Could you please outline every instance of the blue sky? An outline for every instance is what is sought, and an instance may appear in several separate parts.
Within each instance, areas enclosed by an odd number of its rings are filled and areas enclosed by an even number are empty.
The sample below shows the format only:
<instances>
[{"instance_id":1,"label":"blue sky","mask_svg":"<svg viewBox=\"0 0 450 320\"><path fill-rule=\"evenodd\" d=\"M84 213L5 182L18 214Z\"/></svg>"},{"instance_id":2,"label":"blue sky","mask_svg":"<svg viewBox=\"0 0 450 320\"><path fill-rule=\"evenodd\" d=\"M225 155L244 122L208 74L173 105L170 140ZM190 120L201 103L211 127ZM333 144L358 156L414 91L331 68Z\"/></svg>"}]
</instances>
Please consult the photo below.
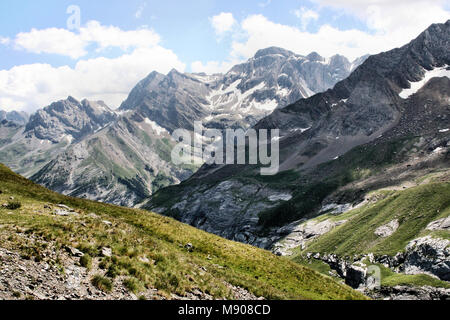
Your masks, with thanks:
<instances>
[{"instance_id":1,"label":"blue sky","mask_svg":"<svg viewBox=\"0 0 450 320\"><path fill-rule=\"evenodd\" d=\"M273 45L282 47L305 55L315 50L326 57L338 53L353 59L368 53L372 54L406 44L430 24L434 22L445 22L450 16L449 1L399 0L394 3L387 0L309 0L247 0L243 1L195 0L188 1L174 0L108 0L83 1L69 0L1 0L0 5L0 109L33 111L69 94L79 98L102 99L113 107L117 107L132 87L147 74L154 70L165 73L174 68L189 72L225 72L234 64L248 59L259 49ZM67 22L70 15L65 12L71 4L80 7L80 29L68 29Z\"/></svg>"}]
</instances>

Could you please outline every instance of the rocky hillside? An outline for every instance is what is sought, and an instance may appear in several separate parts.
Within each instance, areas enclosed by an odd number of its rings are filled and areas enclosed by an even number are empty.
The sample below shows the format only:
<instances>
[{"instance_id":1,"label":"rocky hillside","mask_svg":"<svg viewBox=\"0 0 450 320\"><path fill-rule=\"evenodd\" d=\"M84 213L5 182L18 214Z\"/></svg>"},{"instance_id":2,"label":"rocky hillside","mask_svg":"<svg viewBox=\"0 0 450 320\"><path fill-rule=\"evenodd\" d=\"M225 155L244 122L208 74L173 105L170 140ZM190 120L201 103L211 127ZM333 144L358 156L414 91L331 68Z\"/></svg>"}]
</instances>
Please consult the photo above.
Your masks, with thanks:
<instances>
[{"instance_id":1,"label":"rocky hillside","mask_svg":"<svg viewBox=\"0 0 450 320\"><path fill-rule=\"evenodd\" d=\"M191 176L197 167L188 165L176 166L171 163L171 151L175 143L167 131L147 118L143 118L136 114L131 114L127 116L121 116L115 121L103 129L72 145L32 176L32 180L62 194L131 207L145 200L155 191L163 187L179 183Z\"/></svg>"},{"instance_id":2,"label":"rocky hillside","mask_svg":"<svg viewBox=\"0 0 450 320\"><path fill-rule=\"evenodd\" d=\"M148 212L109 205L59 195L17 175L4 166L0 165L0 255L2 266L0 277L0 299L34 299L38 300L57 299L219 299L366 299L363 295L308 268L254 247L229 241L182 224L171 219Z\"/></svg>"},{"instance_id":3,"label":"rocky hillside","mask_svg":"<svg viewBox=\"0 0 450 320\"><path fill-rule=\"evenodd\" d=\"M202 120L205 125L216 128L235 127L248 127L278 107L282 107L299 99L329 88L349 74L364 58L352 64L340 55L327 60L315 54L304 57L279 48L269 48L260 51L246 63L236 66L225 75L182 74L173 69L167 76L153 72L135 87L118 112L111 111L103 102L78 101L72 97L56 102L34 114L23 128L19 123L6 122L0 124L0 160L17 172L53 190L67 195L102 201L119 205L133 206L142 202L162 187L176 184L188 178L198 169L198 165L176 166L171 163L170 155L174 142L170 134L176 128L192 129L194 120Z\"/></svg>"},{"instance_id":4,"label":"rocky hillside","mask_svg":"<svg viewBox=\"0 0 450 320\"><path fill-rule=\"evenodd\" d=\"M343 280L349 285L364 291L374 298L385 297L397 299L449 299L450 295L450 172L448 168L420 178L409 181L395 187L384 188L368 193L363 201L353 209L330 205L322 209L324 214L317 218L293 224L294 229L284 228L279 232L287 232L283 239L274 245L273 249L277 254L290 256L293 260L327 274ZM379 271L381 280L380 287L374 289L370 274L375 268Z\"/></svg>"},{"instance_id":5,"label":"rocky hillside","mask_svg":"<svg viewBox=\"0 0 450 320\"><path fill-rule=\"evenodd\" d=\"M365 194L382 186L394 185L412 177L418 178L441 168L448 168L449 128L450 109L449 105L450 22L433 25L410 43L401 48L370 57L346 79L338 83L334 88L275 111L257 124L256 128L281 128L280 150L281 171L278 175L266 177L260 176L258 166L204 166L190 179L180 185L162 190L153 196L144 207L164 213L195 226L231 239L269 248L281 237L277 229L293 222L318 215L322 207L328 205L345 206L362 201ZM357 184L366 178L365 183Z\"/></svg>"}]
</instances>

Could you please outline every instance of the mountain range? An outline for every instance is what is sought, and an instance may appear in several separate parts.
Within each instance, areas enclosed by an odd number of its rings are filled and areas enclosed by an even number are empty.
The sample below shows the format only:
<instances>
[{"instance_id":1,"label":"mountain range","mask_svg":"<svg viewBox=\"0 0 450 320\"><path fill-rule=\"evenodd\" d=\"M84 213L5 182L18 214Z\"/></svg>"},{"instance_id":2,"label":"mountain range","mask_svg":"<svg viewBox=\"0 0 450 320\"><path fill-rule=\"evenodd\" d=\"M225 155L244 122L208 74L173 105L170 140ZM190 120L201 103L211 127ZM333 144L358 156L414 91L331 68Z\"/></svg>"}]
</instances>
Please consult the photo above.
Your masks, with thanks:
<instances>
[{"instance_id":1,"label":"mountain range","mask_svg":"<svg viewBox=\"0 0 450 320\"><path fill-rule=\"evenodd\" d=\"M166 75L154 72L138 83L117 111L113 111L101 101L79 101L72 97L54 103L33 114L25 124L5 122L1 127L0 161L19 173L46 187L63 194L127 206L134 206L144 201L162 187L177 184L191 176L199 167L194 165L175 166L171 161L170 155L175 142L170 136L174 129L181 128L192 130L194 121L202 121L206 127L222 129L230 127L237 128L249 128L276 109L329 88L349 75L366 57L358 59L352 63L342 56L336 55L327 60L314 52L305 57L283 49L272 47L257 52L255 56L244 63L233 67L228 73L213 75L180 73L174 69Z\"/></svg>"},{"instance_id":2,"label":"mountain range","mask_svg":"<svg viewBox=\"0 0 450 320\"><path fill-rule=\"evenodd\" d=\"M0 210L15 210L29 229L17 238L24 239L34 232L66 244L70 255L80 257L79 263L87 269L90 264L80 258L92 255L107 271L102 283L112 283L120 273L133 277L134 288L152 296L147 289L156 287L159 295L233 297L240 291L245 297L312 298L362 298L343 283L375 299L450 299L450 243L450 21L432 25L405 46L351 62L339 55L326 60L315 52L305 57L276 47L260 50L247 62L234 66L228 73L211 75L183 73L173 70L166 75L153 72L135 86L117 111L112 110L101 101L78 100L72 97L53 103L32 115L2 112L0 126L0 160L15 171L46 187L73 198L59 195L18 176L0 164L1 198L6 201ZM261 165L204 164L200 166L172 164L170 155L176 142L170 135L178 128L192 130L194 121L202 121L206 128L279 129L280 171L274 176L260 175ZM129 209L78 199L84 198L141 209ZM16 216L10 212L1 216L7 227ZM41 249L37 248L28 255L36 255ZM209 277L205 287L202 276Z\"/></svg>"}]
</instances>

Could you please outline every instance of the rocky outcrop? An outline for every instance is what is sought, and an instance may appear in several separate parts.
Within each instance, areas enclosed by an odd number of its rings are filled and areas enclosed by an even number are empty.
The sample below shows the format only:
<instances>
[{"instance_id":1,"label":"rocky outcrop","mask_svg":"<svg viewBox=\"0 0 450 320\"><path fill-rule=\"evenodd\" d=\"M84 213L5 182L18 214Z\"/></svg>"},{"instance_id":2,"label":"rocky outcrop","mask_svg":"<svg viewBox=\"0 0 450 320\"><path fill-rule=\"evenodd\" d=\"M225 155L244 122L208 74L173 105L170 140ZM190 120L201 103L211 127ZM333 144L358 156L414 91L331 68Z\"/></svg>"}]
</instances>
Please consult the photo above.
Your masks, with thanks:
<instances>
[{"instance_id":1,"label":"rocky outcrop","mask_svg":"<svg viewBox=\"0 0 450 320\"><path fill-rule=\"evenodd\" d=\"M278 230L278 234L289 234L274 245L272 250L275 254L285 256L291 255L293 249L298 248L305 249L308 242L318 237L327 233L336 227L345 223L347 220L335 221L330 220L320 221L313 220L303 223L295 222Z\"/></svg>"},{"instance_id":2,"label":"rocky outcrop","mask_svg":"<svg viewBox=\"0 0 450 320\"><path fill-rule=\"evenodd\" d=\"M445 218L443 218L432 222L425 228L428 230L433 231L446 230L450 230L450 216Z\"/></svg>"},{"instance_id":3,"label":"rocky outcrop","mask_svg":"<svg viewBox=\"0 0 450 320\"><path fill-rule=\"evenodd\" d=\"M391 236L398 228L399 227L399 223L398 220L392 220L392 221L385 225L381 226L376 229L374 233L378 236L384 238Z\"/></svg>"},{"instance_id":4,"label":"rocky outcrop","mask_svg":"<svg viewBox=\"0 0 450 320\"><path fill-rule=\"evenodd\" d=\"M65 138L71 140L79 140L96 131L102 128L116 119L116 114L101 101L92 102L87 100L79 101L72 97L68 97L67 99L56 102L32 115L26 126L26 133L33 134L38 138L42 140L49 140L55 143L59 142Z\"/></svg>"},{"instance_id":5,"label":"rocky outcrop","mask_svg":"<svg viewBox=\"0 0 450 320\"><path fill-rule=\"evenodd\" d=\"M410 274L427 273L437 277L442 280L450 281L450 240L435 238L429 236L417 239L410 242L406 248L405 254L404 271L405 273Z\"/></svg>"},{"instance_id":6,"label":"rocky outcrop","mask_svg":"<svg viewBox=\"0 0 450 320\"><path fill-rule=\"evenodd\" d=\"M438 288L428 286L418 287L404 286L400 286L388 287L384 286L377 289L370 291L364 292L374 299L393 300L450 300L450 289Z\"/></svg>"}]
</instances>

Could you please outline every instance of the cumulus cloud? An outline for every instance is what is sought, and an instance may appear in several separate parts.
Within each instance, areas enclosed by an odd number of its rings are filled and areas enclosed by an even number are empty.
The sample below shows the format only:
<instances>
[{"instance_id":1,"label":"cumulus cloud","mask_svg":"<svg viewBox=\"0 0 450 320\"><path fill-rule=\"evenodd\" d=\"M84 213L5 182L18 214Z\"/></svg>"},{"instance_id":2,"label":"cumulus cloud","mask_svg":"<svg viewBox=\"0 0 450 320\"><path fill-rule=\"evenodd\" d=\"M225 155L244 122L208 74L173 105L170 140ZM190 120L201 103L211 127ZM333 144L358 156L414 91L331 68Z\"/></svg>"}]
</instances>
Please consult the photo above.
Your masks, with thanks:
<instances>
[{"instance_id":1,"label":"cumulus cloud","mask_svg":"<svg viewBox=\"0 0 450 320\"><path fill-rule=\"evenodd\" d=\"M74 33L65 29L51 28L41 30L33 29L29 32L18 33L14 41L16 49L23 49L29 52L40 54L43 53L48 53L68 56L74 59L78 58L87 54L85 48L87 45L83 39Z\"/></svg>"},{"instance_id":2,"label":"cumulus cloud","mask_svg":"<svg viewBox=\"0 0 450 320\"><path fill-rule=\"evenodd\" d=\"M214 16L210 18L211 25L212 25L217 35L222 35L227 32L232 30L232 29L236 22L235 18L234 18L232 13L227 13L223 12L218 15Z\"/></svg>"},{"instance_id":3,"label":"cumulus cloud","mask_svg":"<svg viewBox=\"0 0 450 320\"><path fill-rule=\"evenodd\" d=\"M0 71L0 109L9 110L23 110L32 112L53 102L65 98L70 95L80 99L85 98L92 100L103 100L112 108L118 107L136 83L153 70L163 73L168 73L172 67L184 72L185 66L172 51L158 46L150 48L137 48L132 52L116 58L100 58L78 61L73 69L67 66L55 68L48 64L34 64L17 66L10 69Z\"/></svg>"},{"instance_id":4,"label":"cumulus cloud","mask_svg":"<svg viewBox=\"0 0 450 320\"><path fill-rule=\"evenodd\" d=\"M450 18L450 11L446 10L444 6L447 0L398 0L394 1L388 0L368 0L364 1L352 0L312 0L322 6L327 6L358 17L371 29L379 33L383 33L387 34L394 33L401 33L406 38L412 38L432 24L432 23L443 22Z\"/></svg>"},{"instance_id":5,"label":"cumulus cloud","mask_svg":"<svg viewBox=\"0 0 450 320\"><path fill-rule=\"evenodd\" d=\"M96 21L90 21L76 33L65 29L50 28L41 30L33 29L29 32L18 33L15 38L10 40L14 48L36 53L56 54L70 57L77 60L74 67L65 66L59 67L54 67L49 64L33 64L16 66L8 70L0 70L0 109L11 110L23 110L32 112L57 100L63 99L70 95L80 99L103 100L110 106L114 108L120 105L135 84L153 70L167 74L173 67L184 72L185 66L171 50L166 49L159 45L160 39L159 35L152 30L147 28L125 31L113 26L105 26ZM113 47L122 49L121 55L113 58L100 57L93 59L82 59L93 46L98 51Z\"/></svg>"},{"instance_id":6,"label":"cumulus cloud","mask_svg":"<svg viewBox=\"0 0 450 320\"><path fill-rule=\"evenodd\" d=\"M88 52L86 48L92 44L97 45L97 50L102 50L111 47L117 47L126 50L133 48L151 47L159 43L160 39L159 35L152 30L146 28L135 30L125 31L113 26L105 26L96 21L90 21L76 33L66 29L52 28L39 30L33 29L29 32L23 32L18 34L14 40L15 49L22 49L30 52L39 54L43 53L63 55L76 59L85 56Z\"/></svg>"},{"instance_id":7,"label":"cumulus cloud","mask_svg":"<svg viewBox=\"0 0 450 320\"><path fill-rule=\"evenodd\" d=\"M238 61L249 58L254 55L257 50L271 46L279 46L304 55L316 51L327 57L337 54L341 54L353 59L368 54L374 54L404 45L416 37L432 23L441 23L450 18L450 12L445 7L445 0L436 0L431 2L426 0L400 0L396 1L386 0L312 0L317 6L313 9L301 8L291 12L301 20L301 28L273 22L263 15L258 14L249 16L237 23L231 14L227 15L223 13L217 17L213 26L217 34L232 31L233 41L228 61ZM333 9L336 14L343 14L352 15L365 22L369 31L357 29L343 29L327 24L323 24L314 32L307 32L306 28L310 23L319 19L319 13L325 7ZM226 69L226 62L212 61L206 63L196 62L191 66L194 70L207 72L209 71L222 72ZM219 22L229 20L227 24Z\"/></svg>"},{"instance_id":8,"label":"cumulus cloud","mask_svg":"<svg viewBox=\"0 0 450 320\"><path fill-rule=\"evenodd\" d=\"M241 22L239 32L245 34L245 40L234 41L232 46L231 57L251 57L259 49L271 46L279 46L293 51L300 54L307 54L314 50L325 56L330 56L336 54L342 54L351 59L367 54L374 54L404 45L416 37L432 23L441 23L450 18L450 12L445 9L442 1L436 0L433 4L428 1L416 0L409 1L403 0L395 2L384 0L369 0L364 2L357 0L314 0L321 6L329 6L348 14L352 14L367 22L370 32L354 29L343 30L327 24L322 25L317 32L310 32L291 26L276 23L271 21L262 15L251 15ZM305 9L294 12L306 22L317 19L316 12L309 12Z\"/></svg>"}]
</instances>

